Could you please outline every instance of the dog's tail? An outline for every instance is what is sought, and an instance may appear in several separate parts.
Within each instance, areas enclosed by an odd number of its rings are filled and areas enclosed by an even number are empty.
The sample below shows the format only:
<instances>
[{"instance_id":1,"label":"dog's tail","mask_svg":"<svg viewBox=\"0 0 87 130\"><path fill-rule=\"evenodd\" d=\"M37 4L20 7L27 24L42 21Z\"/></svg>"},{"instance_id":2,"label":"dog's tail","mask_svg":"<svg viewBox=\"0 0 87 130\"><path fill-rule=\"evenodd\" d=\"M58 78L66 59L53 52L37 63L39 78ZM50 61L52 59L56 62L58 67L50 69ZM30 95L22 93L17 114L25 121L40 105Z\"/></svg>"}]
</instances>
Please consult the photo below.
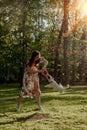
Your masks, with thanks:
<instances>
[{"instance_id":1,"label":"dog's tail","mask_svg":"<svg viewBox=\"0 0 87 130\"><path fill-rule=\"evenodd\" d=\"M68 83L65 88L64 86L64 88L65 90L70 88L70 85Z\"/></svg>"}]
</instances>

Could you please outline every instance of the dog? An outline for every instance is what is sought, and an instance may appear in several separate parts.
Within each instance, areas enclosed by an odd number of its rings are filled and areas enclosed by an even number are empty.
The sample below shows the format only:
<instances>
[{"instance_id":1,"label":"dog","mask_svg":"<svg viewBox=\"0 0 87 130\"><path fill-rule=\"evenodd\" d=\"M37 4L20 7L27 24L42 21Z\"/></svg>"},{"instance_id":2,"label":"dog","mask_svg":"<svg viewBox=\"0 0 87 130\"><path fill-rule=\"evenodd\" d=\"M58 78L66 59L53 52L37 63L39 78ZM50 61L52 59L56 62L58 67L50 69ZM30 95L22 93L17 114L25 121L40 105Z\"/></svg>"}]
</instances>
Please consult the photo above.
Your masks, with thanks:
<instances>
[{"instance_id":1,"label":"dog","mask_svg":"<svg viewBox=\"0 0 87 130\"><path fill-rule=\"evenodd\" d=\"M49 84L45 85L45 88L52 88L60 92L61 93L66 89L70 88L69 87L69 83L67 86L68 87L62 87L64 86L60 83L58 84L54 79L47 71L47 69L43 74L47 80L48 80Z\"/></svg>"}]
</instances>

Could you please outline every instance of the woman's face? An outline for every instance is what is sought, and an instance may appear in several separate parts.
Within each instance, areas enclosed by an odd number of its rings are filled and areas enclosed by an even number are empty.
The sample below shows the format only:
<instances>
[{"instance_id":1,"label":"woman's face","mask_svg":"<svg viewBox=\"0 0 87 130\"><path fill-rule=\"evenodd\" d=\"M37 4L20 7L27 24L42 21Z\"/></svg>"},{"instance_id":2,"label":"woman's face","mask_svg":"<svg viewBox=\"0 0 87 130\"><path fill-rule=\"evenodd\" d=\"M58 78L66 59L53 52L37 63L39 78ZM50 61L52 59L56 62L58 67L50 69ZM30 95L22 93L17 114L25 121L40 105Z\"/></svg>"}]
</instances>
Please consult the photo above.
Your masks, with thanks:
<instances>
[{"instance_id":1,"label":"woman's face","mask_svg":"<svg viewBox=\"0 0 87 130\"><path fill-rule=\"evenodd\" d=\"M35 62L41 59L41 54L39 53L34 59Z\"/></svg>"}]
</instances>

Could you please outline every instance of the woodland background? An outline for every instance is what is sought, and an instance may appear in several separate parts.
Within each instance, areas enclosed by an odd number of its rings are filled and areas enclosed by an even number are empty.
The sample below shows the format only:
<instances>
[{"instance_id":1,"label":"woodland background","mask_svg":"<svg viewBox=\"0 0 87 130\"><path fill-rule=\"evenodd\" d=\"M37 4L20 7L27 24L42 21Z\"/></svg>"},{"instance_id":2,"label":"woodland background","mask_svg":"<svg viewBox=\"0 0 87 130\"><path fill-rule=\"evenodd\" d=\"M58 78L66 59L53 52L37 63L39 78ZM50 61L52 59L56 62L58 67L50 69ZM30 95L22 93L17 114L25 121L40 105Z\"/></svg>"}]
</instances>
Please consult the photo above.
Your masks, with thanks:
<instances>
[{"instance_id":1,"label":"woodland background","mask_svg":"<svg viewBox=\"0 0 87 130\"><path fill-rule=\"evenodd\" d=\"M0 0L0 83L22 82L21 81L23 74L23 70L27 61L30 57L33 51L35 50L39 50L44 57L49 61L49 64L47 68L50 74L54 77L57 82L60 82L64 84L79 85L84 84L82 85L87 85L87 15L85 14L84 14L83 10L86 0L82 0L84 1L80 3L79 4L80 0Z\"/></svg>"}]
</instances>

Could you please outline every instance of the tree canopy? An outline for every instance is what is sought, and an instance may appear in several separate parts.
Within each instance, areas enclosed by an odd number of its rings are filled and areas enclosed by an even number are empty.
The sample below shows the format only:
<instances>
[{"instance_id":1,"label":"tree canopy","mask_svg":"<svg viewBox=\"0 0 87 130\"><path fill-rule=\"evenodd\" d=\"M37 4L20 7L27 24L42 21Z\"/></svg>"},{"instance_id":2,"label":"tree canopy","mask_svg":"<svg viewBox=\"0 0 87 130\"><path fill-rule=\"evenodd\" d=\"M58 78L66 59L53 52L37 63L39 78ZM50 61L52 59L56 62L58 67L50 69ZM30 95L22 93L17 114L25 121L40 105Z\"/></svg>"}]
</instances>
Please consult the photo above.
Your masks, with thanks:
<instances>
[{"instance_id":1,"label":"tree canopy","mask_svg":"<svg viewBox=\"0 0 87 130\"><path fill-rule=\"evenodd\" d=\"M6 81L12 82L16 81L15 82L19 81L20 77L20 72L21 68L24 68L27 61L30 57L32 52L35 50L39 50L43 56L44 55L48 60L49 62L48 69L52 76L53 75L58 82L61 82L65 84L87 84L87 29L87 11L86 7L87 3L86 0L31 0L0 0L0 55L0 82L8 82Z\"/></svg>"}]
</instances>

